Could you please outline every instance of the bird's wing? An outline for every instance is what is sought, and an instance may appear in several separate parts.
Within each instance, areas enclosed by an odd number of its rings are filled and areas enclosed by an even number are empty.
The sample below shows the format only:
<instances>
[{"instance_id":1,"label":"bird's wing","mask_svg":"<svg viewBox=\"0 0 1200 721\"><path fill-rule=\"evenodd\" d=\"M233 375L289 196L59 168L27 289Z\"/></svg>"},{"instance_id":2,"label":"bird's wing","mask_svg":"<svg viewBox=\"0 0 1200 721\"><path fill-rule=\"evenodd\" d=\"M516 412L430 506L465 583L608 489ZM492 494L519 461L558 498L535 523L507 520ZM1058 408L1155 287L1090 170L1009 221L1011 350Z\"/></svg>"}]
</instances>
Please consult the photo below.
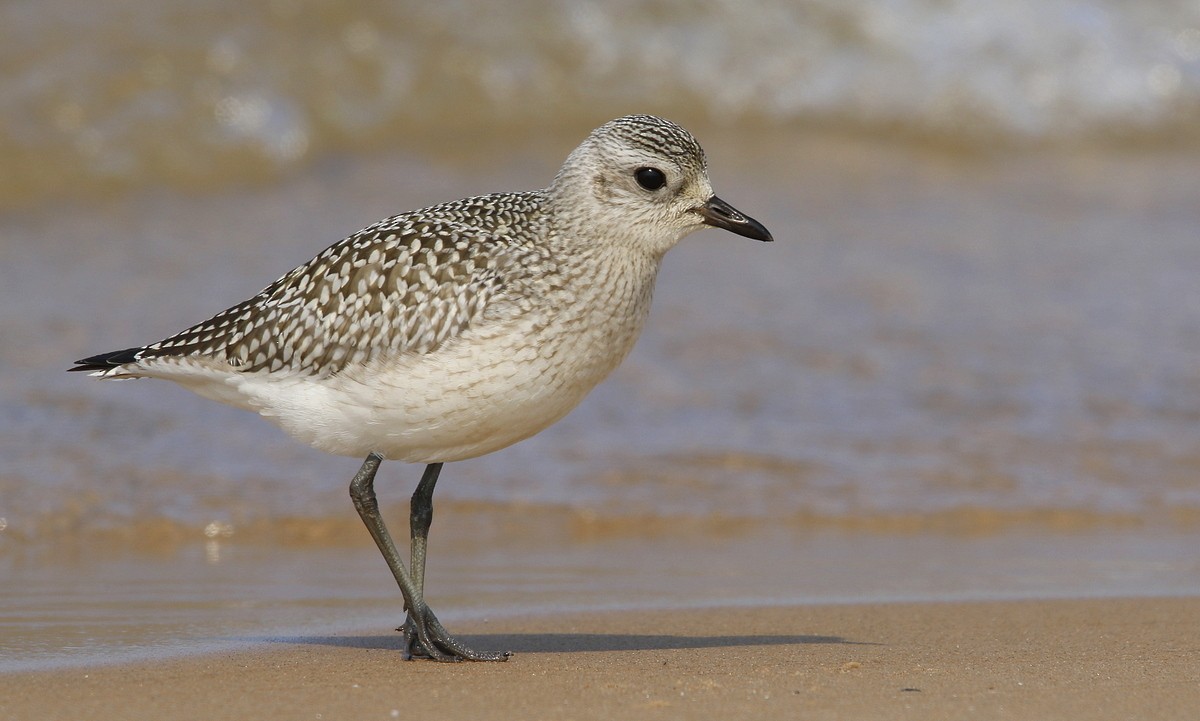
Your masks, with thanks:
<instances>
[{"instance_id":1,"label":"bird's wing","mask_svg":"<svg viewBox=\"0 0 1200 721\"><path fill-rule=\"evenodd\" d=\"M118 371L111 376L131 376L165 359L217 364L244 372L265 371L327 376L349 366L396 355L428 353L481 320L490 303L503 293L507 275L526 264L529 247L518 246L501 230L468 221L471 209L449 206L449 212L433 213L418 211L383 220L339 242L271 284L256 296L153 345L94 356L79 362L78 370Z\"/></svg>"}]
</instances>

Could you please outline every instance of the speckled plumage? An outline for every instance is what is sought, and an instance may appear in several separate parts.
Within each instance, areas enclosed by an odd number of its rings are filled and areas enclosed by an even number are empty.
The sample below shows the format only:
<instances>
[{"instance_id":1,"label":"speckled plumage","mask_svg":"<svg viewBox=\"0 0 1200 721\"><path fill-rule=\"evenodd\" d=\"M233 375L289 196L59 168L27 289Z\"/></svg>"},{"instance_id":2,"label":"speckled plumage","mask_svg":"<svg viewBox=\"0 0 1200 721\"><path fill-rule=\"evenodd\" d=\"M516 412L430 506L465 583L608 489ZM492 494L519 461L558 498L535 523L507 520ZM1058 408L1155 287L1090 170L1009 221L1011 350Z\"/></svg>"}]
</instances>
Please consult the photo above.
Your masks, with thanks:
<instances>
[{"instance_id":1,"label":"speckled plumage","mask_svg":"<svg viewBox=\"0 0 1200 721\"><path fill-rule=\"evenodd\" d=\"M314 259L283 276L254 297L184 331L143 349L138 360L184 356L223 362L241 372L287 373L325 378L346 368L404 353L427 354L483 316L486 307L504 287L506 278L545 261L545 248L525 243L504 230L512 226L537 227L543 199L538 193L483 195L395 216L368 227L326 249Z\"/></svg>"},{"instance_id":2,"label":"speckled plumage","mask_svg":"<svg viewBox=\"0 0 1200 721\"><path fill-rule=\"evenodd\" d=\"M78 368L105 378L159 377L172 380L202 395L261 413L301 440L329 452L352 455L375 452L389 458L427 462L457 460L493 451L540 431L570 410L625 357L643 326L661 256L684 235L707 224L723 225L703 213L712 195L703 151L689 132L654 116L627 116L600 127L572 153L550 187L539 191L483 195L397 215L356 232L277 280L254 297L157 343L85 359ZM639 186L632 173L650 166L664 173L664 187L651 191ZM733 210L732 230L748 234L738 222L755 224Z\"/></svg>"},{"instance_id":3,"label":"speckled plumage","mask_svg":"<svg viewBox=\"0 0 1200 721\"><path fill-rule=\"evenodd\" d=\"M503 660L507 654L475 652L448 634L424 601L423 580L433 489L443 462L484 455L537 433L566 414L627 355L644 324L661 259L683 236L708 224L759 240L772 240L766 229L712 194L702 148L685 129L657 117L638 115L617 119L595 130L568 158L550 186L540 191L479 196L402 214L374 224L337 243L244 302L155 344L85 358L74 367L108 379L155 377L172 380L204 396L261 413L298 439L331 453L367 456L350 485L351 499L399 584L409 614L403 627L406 654L442 660ZM410 574L380 514L372 483L384 457L429 464L412 498Z\"/></svg>"}]
</instances>

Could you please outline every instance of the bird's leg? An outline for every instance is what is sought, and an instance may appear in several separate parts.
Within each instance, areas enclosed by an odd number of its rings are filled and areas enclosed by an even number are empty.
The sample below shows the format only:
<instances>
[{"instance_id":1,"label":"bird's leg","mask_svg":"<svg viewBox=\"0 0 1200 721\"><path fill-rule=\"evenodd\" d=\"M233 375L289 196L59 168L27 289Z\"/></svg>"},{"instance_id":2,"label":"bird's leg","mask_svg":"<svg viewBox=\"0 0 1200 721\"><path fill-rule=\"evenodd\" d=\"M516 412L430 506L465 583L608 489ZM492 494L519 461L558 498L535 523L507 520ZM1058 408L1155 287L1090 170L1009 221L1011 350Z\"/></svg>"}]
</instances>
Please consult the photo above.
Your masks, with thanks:
<instances>
[{"instance_id":1,"label":"bird's leg","mask_svg":"<svg viewBox=\"0 0 1200 721\"><path fill-rule=\"evenodd\" d=\"M376 453L370 453L350 483L350 494L355 507L392 572L401 590L409 615L405 625L406 653L411 658L411 648L414 644L419 647L421 656L441 661L476 660L504 660L509 655L479 653L468 648L449 635L425 603L421 587L406 570L393 540L382 519L373 487L374 477L383 457ZM433 477L427 484L423 477L421 486L427 486L426 494L430 497L425 503L424 524L417 577L423 580L424 562L424 543L432 513L431 497L440 463L438 468L425 473ZM414 559L419 557L414 544Z\"/></svg>"},{"instance_id":2,"label":"bird's leg","mask_svg":"<svg viewBox=\"0 0 1200 721\"><path fill-rule=\"evenodd\" d=\"M428 531L432 521L432 495L443 464L434 463L426 466L421 479L410 501L410 564L414 584L419 595L423 596ZM413 609L410 605L404 625L399 629L404 633L406 654L412 657L414 650L420 652L419 648L413 649L417 641L417 628L413 614Z\"/></svg>"},{"instance_id":3,"label":"bird's leg","mask_svg":"<svg viewBox=\"0 0 1200 721\"><path fill-rule=\"evenodd\" d=\"M410 502L410 525L411 541L410 554L413 579L419 593L423 593L428 532L432 521L432 497L443 463L434 463L427 466L417 487L414 492Z\"/></svg>"},{"instance_id":4,"label":"bird's leg","mask_svg":"<svg viewBox=\"0 0 1200 721\"><path fill-rule=\"evenodd\" d=\"M419 591L402 563L397 549L382 519L373 487L374 477L383 458L378 453L370 453L350 483L350 495L357 511L385 559L399 586L405 601L406 609L420 608L423 604ZM414 629L423 648L427 649L430 657L439 660L455 660L440 651L429 639L425 624L417 623Z\"/></svg>"},{"instance_id":5,"label":"bird's leg","mask_svg":"<svg viewBox=\"0 0 1200 721\"><path fill-rule=\"evenodd\" d=\"M410 560L414 582L420 599L418 608L410 605L405 623L401 630L404 634L406 651L410 657L422 655L425 650L420 635L420 627L423 623L427 634L442 651L455 657L467 660L506 660L510 654L504 653L483 653L475 651L464 645L449 634L423 600L424 577L428 535L433 513L432 497L443 463L434 463L427 466L410 502Z\"/></svg>"}]
</instances>

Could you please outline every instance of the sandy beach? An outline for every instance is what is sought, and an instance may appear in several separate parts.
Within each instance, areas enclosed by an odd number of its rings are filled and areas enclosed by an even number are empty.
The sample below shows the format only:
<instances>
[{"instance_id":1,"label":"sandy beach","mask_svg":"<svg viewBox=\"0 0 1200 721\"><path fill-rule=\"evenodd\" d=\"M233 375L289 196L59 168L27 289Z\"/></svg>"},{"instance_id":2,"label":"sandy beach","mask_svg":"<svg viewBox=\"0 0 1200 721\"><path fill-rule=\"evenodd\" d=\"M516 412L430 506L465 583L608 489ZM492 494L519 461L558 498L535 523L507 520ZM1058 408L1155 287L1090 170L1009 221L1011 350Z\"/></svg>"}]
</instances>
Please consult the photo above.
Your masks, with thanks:
<instances>
[{"instance_id":1,"label":"sandy beach","mask_svg":"<svg viewBox=\"0 0 1200 721\"><path fill-rule=\"evenodd\" d=\"M49 671L0 677L0 715L5 719L327 719L456 718L584 719L640 718L1103 719L1186 719L1200 707L1200 598L1162 598L728 608L558 615L461 625L458 630L474 645L514 651L508 663L450 665L400 661L396 636L371 633L278 640L241 653L187 658L157 663Z\"/></svg>"}]
</instances>

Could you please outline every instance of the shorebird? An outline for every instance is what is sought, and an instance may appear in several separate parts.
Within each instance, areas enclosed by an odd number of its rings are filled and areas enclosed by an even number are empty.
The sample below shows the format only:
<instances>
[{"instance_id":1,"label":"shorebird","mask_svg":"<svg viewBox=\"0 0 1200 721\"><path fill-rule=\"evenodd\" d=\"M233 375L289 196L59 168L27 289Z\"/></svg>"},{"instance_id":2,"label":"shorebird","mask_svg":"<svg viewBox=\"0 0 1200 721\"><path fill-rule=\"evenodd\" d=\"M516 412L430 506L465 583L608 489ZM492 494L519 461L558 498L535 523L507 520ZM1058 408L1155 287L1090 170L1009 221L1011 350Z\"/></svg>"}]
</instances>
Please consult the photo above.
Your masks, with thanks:
<instances>
[{"instance_id":1,"label":"shorebird","mask_svg":"<svg viewBox=\"0 0 1200 721\"><path fill-rule=\"evenodd\" d=\"M477 196L396 215L354 233L275 281L255 296L159 342L84 358L71 369L106 379L155 378L169 379L204 397L259 413L299 440L327 452L366 458L349 485L352 502L399 584L407 613L403 631L405 658L496 661L510 654L475 651L449 634L424 600L424 575L434 487L444 463L485 455L534 435L563 417L625 358L643 327L663 255L689 233L708 225L765 242L773 239L765 227L713 194L702 148L691 134L673 122L646 114L616 118L593 131L569 156L549 187L535 191ZM384 458L427 465L410 502L410 573L381 516L373 487L376 471Z\"/></svg>"}]
</instances>

